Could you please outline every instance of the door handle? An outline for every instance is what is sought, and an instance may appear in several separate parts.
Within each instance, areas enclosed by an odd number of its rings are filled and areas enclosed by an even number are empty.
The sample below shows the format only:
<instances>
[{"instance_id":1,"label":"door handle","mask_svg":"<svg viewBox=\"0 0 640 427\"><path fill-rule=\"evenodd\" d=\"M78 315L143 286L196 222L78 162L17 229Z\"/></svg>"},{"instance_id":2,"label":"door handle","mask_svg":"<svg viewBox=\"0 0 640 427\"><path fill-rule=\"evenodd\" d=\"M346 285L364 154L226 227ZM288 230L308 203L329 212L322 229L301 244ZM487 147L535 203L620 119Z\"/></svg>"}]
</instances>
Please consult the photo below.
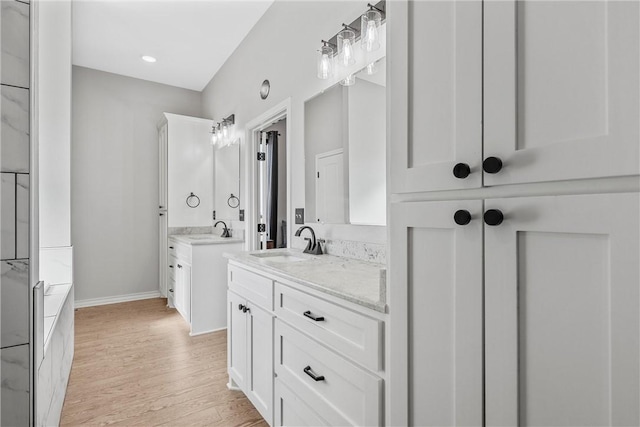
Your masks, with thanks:
<instances>
[{"instance_id":1,"label":"door handle","mask_svg":"<svg viewBox=\"0 0 640 427\"><path fill-rule=\"evenodd\" d=\"M309 311L307 311L303 313L304 316L309 318L317 322L320 321L324 321L325 319L324 317L320 316L315 316Z\"/></svg>"},{"instance_id":2,"label":"door handle","mask_svg":"<svg viewBox=\"0 0 640 427\"><path fill-rule=\"evenodd\" d=\"M307 366L302 370L315 381L317 382L320 381L324 381L325 379L325 377L321 375L317 375L315 374L310 366Z\"/></svg>"}]
</instances>

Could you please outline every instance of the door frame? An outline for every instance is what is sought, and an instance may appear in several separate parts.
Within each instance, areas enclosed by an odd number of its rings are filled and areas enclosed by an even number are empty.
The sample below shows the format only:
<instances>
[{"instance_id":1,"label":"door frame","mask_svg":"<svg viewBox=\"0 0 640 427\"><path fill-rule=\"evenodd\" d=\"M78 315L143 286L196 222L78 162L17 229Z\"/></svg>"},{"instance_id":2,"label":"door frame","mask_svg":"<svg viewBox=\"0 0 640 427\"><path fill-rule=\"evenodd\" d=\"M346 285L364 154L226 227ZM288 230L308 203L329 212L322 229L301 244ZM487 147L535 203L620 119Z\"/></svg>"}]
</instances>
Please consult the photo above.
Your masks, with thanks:
<instances>
[{"instance_id":1,"label":"door frame","mask_svg":"<svg viewBox=\"0 0 640 427\"><path fill-rule=\"evenodd\" d=\"M247 202L245 214L245 250L253 251L259 249L259 241L256 231L258 220L259 195L257 157L261 131L271 126L274 121L286 119L286 131L287 135L286 146L286 174L287 182L286 186L287 202L286 206L287 234L287 247L291 247L291 218L291 144L291 98L287 98L273 107L247 123L245 127L245 139L247 143L245 151L245 192L247 196Z\"/></svg>"},{"instance_id":2,"label":"door frame","mask_svg":"<svg viewBox=\"0 0 640 427\"><path fill-rule=\"evenodd\" d=\"M345 161L344 156L344 148L339 148L339 149L327 151L322 153L316 154L315 159L315 172L318 173L319 172L318 163L320 159L321 159L338 155L342 155L344 157L342 159L343 165ZM316 216L318 211L318 187L319 183L317 179L315 181L315 194ZM343 214L345 218L345 224L348 224L347 220L349 219L349 207L348 202L343 207ZM348 186L344 179L343 175L343 192L346 196L348 193ZM318 223L325 223L325 221L321 221Z\"/></svg>"}]
</instances>

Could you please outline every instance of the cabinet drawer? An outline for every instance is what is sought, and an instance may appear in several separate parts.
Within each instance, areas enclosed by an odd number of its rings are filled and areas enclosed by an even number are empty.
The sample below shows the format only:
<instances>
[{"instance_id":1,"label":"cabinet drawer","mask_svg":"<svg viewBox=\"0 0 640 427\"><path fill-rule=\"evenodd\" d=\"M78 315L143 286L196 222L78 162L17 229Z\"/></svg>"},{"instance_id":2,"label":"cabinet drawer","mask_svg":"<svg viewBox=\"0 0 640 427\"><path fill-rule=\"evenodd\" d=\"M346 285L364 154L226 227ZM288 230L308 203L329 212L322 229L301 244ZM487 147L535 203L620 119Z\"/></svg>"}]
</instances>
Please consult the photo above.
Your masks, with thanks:
<instances>
[{"instance_id":1,"label":"cabinet drawer","mask_svg":"<svg viewBox=\"0 0 640 427\"><path fill-rule=\"evenodd\" d=\"M273 311L273 284L272 280L255 273L249 271L235 266L229 266L228 275L229 289L234 291L239 295L247 299L269 311Z\"/></svg>"},{"instance_id":2,"label":"cabinet drawer","mask_svg":"<svg viewBox=\"0 0 640 427\"><path fill-rule=\"evenodd\" d=\"M318 414L327 420L329 425L379 425L381 420L381 392L383 384L382 379L355 365L276 318L276 359L275 368L278 378Z\"/></svg>"},{"instance_id":3,"label":"cabinet drawer","mask_svg":"<svg viewBox=\"0 0 640 427\"><path fill-rule=\"evenodd\" d=\"M189 245L178 242L176 240L169 238L169 255L172 255L184 262L191 263L192 261L191 246Z\"/></svg>"},{"instance_id":4,"label":"cabinet drawer","mask_svg":"<svg viewBox=\"0 0 640 427\"><path fill-rule=\"evenodd\" d=\"M276 282L275 289L275 311L277 316L307 333L311 336L360 364L374 371L382 370L382 331L383 325L381 321L368 317L327 301L315 297ZM324 319L316 321L310 317Z\"/></svg>"},{"instance_id":5,"label":"cabinet drawer","mask_svg":"<svg viewBox=\"0 0 640 427\"><path fill-rule=\"evenodd\" d=\"M275 384L275 397L274 401L275 405L275 426L319 426L330 425L328 421L317 413L315 409L310 406L295 393L280 381L276 377Z\"/></svg>"},{"instance_id":6,"label":"cabinet drawer","mask_svg":"<svg viewBox=\"0 0 640 427\"><path fill-rule=\"evenodd\" d=\"M174 255L170 255L168 258L168 267L167 265L168 273L168 278L173 281L175 282L177 265L177 259Z\"/></svg>"}]
</instances>

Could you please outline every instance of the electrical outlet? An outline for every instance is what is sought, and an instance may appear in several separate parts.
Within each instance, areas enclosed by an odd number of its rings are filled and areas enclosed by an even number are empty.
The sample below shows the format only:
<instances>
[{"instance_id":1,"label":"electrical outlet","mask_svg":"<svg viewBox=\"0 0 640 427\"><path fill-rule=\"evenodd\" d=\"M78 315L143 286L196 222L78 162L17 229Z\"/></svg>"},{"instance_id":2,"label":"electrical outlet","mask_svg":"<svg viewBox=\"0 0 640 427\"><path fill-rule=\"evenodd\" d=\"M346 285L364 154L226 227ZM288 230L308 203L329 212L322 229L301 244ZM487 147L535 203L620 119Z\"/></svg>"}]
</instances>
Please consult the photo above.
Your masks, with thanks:
<instances>
[{"instance_id":1,"label":"electrical outlet","mask_svg":"<svg viewBox=\"0 0 640 427\"><path fill-rule=\"evenodd\" d=\"M239 221L245 221L245 211L244 209L240 209L239 212Z\"/></svg>"},{"instance_id":2,"label":"electrical outlet","mask_svg":"<svg viewBox=\"0 0 640 427\"><path fill-rule=\"evenodd\" d=\"M295 211L295 224L304 224L304 208L296 208Z\"/></svg>"}]
</instances>

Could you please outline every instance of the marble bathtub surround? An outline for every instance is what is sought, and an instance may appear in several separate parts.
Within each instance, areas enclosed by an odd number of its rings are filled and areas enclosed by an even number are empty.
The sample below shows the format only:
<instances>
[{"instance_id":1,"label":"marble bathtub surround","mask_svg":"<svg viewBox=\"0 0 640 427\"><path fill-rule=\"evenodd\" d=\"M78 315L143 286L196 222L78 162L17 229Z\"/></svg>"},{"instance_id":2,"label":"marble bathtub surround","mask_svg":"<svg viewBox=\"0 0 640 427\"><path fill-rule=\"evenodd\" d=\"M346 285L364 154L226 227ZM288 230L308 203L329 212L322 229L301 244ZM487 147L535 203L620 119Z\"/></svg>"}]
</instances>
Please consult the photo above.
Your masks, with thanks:
<instances>
[{"instance_id":1,"label":"marble bathtub surround","mask_svg":"<svg viewBox=\"0 0 640 427\"><path fill-rule=\"evenodd\" d=\"M40 270L40 279L45 282L45 294L47 294L49 286L61 284L68 284L73 283L73 247L56 247L52 248L40 248L40 258L39 262Z\"/></svg>"},{"instance_id":2,"label":"marble bathtub surround","mask_svg":"<svg viewBox=\"0 0 640 427\"><path fill-rule=\"evenodd\" d=\"M1 119L0 149L1 153L1 158L0 171L5 172L16 172L29 173L29 90L10 86L2 85L0 92L1 97L0 108L2 112Z\"/></svg>"},{"instance_id":3,"label":"marble bathtub surround","mask_svg":"<svg viewBox=\"0 0 640 427\"><path fill-rule=\"evenodd\" d=\"M368 262L350 258L340 257L325 254L317 256L302 253L301 250L283 249L272 249L274 250L234 253L224 255L230 260L262 269L283 278L346 300L380 312L386 312L386 284L383 264ZM295 257L294 261L287 261L277 257L279 255L287 255Z\"/></svg>"},{"instance_id":4,"label":"marble bathtub surround","mask_svg":"<svg viewBox=\"0 0 640 427\"><path fill-rule=\"evenodd\" d=\"M1 329L1 348L20 345L29 343L29 264L27 261L19 260L17 261L4 261L0 262L0 297L1 305L0 309L1 317L0 321Z\"/></svg>"},{"instance_id":5,"label":"marble bathtub surround","mask_svg":"<svg viewBox=\"0 0 640 427\"><path fill-rule=\"evenodd\" d=\"M0 404L3 409L0 425L5 426L14 426L27 425L29 418L29 371L30 357L29 344L0 349L0 360L1 358L0 371L2 372L1 393L1 400Z\"/></svg>"},{"instance_id":6,"label":"marble bathtub surround","mask_svg":"<svg viewBox=\"0 0 640 427\"><path fill-rule=\"evenodd\" d=\"M0 259L7 260L28 258L29 239L29 174L1 173L1 180L0 192L1 204L1 219L0 232L2 240L0 246Z\"/></svg>"},{"instance_id":7,"label":"marble bathtub surround","mask_svg":"<svg viewBox=\"0 0 640 427\"><path fill-rule=\"evenodd\" d=\"M1 6L0 9L0 45L1 53L0 68L1 84L15 86L25 88L29 87L30 72L29 63L30 50L29 43L29 5L25 3L11 0L0 1Z\"/></svg>"},{"instance_id":8,"label":"marble bathtub surround","mask_svg":"<svg viewBox=\"0 0 640 427\"><path fill-rule=\"evenodd\" d=\"M30 178L29 174L16 174L16 258L20 259L29 258L29 192Z\"/></svg>"},{"instance_id":9,"label":"marble bathtub surround","mask_svg":"<svg viewBox=\"0 0 640 427\"><path fill-rule=\"evenodd\" d=\"M0 200L1 200L0 227L0 259L15 259L16 255L16 203L15 194L16 174L10 173L1 173Z\"/></svg>"}]
</instances>

